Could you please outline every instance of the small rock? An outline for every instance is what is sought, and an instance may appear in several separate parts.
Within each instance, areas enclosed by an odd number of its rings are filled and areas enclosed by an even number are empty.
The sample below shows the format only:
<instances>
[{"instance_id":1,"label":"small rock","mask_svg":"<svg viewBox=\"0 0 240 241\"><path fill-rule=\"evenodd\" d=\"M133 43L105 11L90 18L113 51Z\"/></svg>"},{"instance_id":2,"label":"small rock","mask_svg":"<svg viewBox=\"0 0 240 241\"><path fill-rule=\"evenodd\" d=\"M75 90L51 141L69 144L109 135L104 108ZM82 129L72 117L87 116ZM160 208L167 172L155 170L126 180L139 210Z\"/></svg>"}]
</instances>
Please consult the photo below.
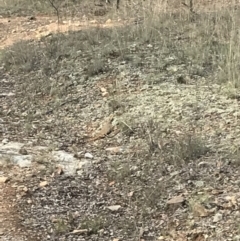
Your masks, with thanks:
<instances>
[{"instance_id":1,"label":"small rock","mask_svg":"<svg viewBox=\"0 0 240 241\"><path fill-rule=\"evenodd\" d=\"M2 151L4 151L6 153L18 153L19 149L23 147L24 145L23 143L15 142L9 142L7 141L6 145L0 145L1 152Z\"/></svg>"},{"instance_id":2,"label":"small rock","mask_svg":"<svg viewBox=\"0 0 240 241\"><path fill-rule=\"evenodd\" d=\"M129 192L127 195L128 197L132 197L134 193L133 191Z\"/></svg>"},{"instance_id":3,"label":"small rock","mask_svg":"<svg viewBox=\"0 0 240 241\"><path fill-rule=\"evenodd\" d=\"M83 160L79 161L78 165L78 169L82 169L89 164L89 161L85 159L86 160Z\"/></svg>"},{"instance_id":4,"label":"small rock","mask_svg":"<svg viewBox=\"0 0 240 241\"><path fill-rule=\"evenodd\" d=\"M203 187L204 186L204 182L202 181L196 181L195 184L197 187Z\"/></svg>"},{"instance_id":5,"label":"small rock","mask_svg":"<svg viewBox=\"0 0 240 241\"><path fill-rule=\"evenodd\" d=\"M119 205L114 205L112 206L108 206L107 208L112 211L117 211L122 207Z\"/></svg>"},{"instance_id":6,"label":"small rock","mask_svg":"<svg viewBox=\"0 0 240 241\"><path fill-rule=\"evenodd\" d=\"M108 97L109 95L109 93L107 92L102 92L102 97Z\"/></svg>"},{"instance_id":7,"label":"small rock","mask_svg":"<svg viewBox=\"0 0 240 241\"><path fill-rule=\"evenodd\" d=\"M0 229L0 236L3 236L4 235L4 231L1 227Z\"/></svg>"},{"instance_id":8,"label":"small rock","mask_svg":"<svg viewBox=\"0 0 240 241\"><path fill-rule=\"evenodd\" d=\"M106 151L110 151L109 152L114 154L121 153L123 150L124 149L120 146L116 146L118 147L112 147L106 148Z\"/></svg>"},{"instance_id":9,"label":"small rock","mask_svg":"<svg viewBox=\"0 0 240 241\"><path fill-rule=\"evenodd\" d=\"M39 187L44 187L48 185L48 182L47 181L43 181L39 183Z\"/></svg>"},{"instance_id":10,"label":"small rock","mask_svg":"<svg viewBox=\"0 0 240 241\"><path fill-rule=\"evenodd\" d=\"M30 16L28 19L28 20L35 21L36 19L36 17L34 16Z\"/></svg>"},{"instance_id":11,"label":"small rock","mask_svg":"<svg viewBox=\"0 0 240 241\"><path fill-rule=\"evenodd\" d=\"M26 149L25 148L21 148L19 151L19 154L26 155L28 155L28 153Z\"/></svg>"},{"instance_id":12,"label":"small rock","mask_svg":"<svg viewBox=\"0 0 240 241\"><path fill-rule=\"evenodd\" d=\"M78 159L75 158L74 155L61 150L59 151L53 151L51 157L56 163L57 161L58 166L60 166L61 167L63 172L67 175L75 175L77 170L77 167Z\"/></svg>"},{"instance_id":13,"label":"small rock","mask_svg":"<svg viewBox=\"0 0 240 241\"><path fill-rule=\"evenodd\" d=\"M167 201L167 204L174 204L183 203L185 201L184 197L180 196L176 196Z\"/></svg>"},{"instance_id":14,"label":"small rock","mask_svg":"<svg viewBox=\"0 0 240 241\"><path fill-rule=\"evenodd\" d=\"M222 220L223 216L221 213L216 213L213 218L213 222L216 223Z\"/></svg>"},{"instance_id":15,"label":"small rock","mask_svg":"<svg viewBox=\"0 0 240 241\"><path fill-rule=\"evenodd\" d=\"M235 241L240 241L240 235L236 235L233 239Z\"/></svg>"},{"instance_id":16,"label":"small rock","mask_svg":"<svg viewBox=\"0 0 240 241\"><path fill-rule=\"evenodd\" d=\"M6 144L0 144L0 164L3 165L8 164L12 164L17 165L21 167L27 167L31 165L33 156L29 155L23 155L18 153L22 152L19 150L22 149L24 145L23 143L13 142L6 142ZM2 161L5 160L4 162ZM26 153L25 151L24 153Z\"/></svg>"},{"instance_id":17,"label":"small rock","mask_svg":"<svg viewBox=\"0 0 240 241\"><path fill-rule=\"evenodd\" d=\"M108 21L107 19L105 23L108 24L112 22L111 18L110 20L109 18Z\"/></svg>"},{"instance_id":18,"label":"small rock","mask_svg":"<svg viewBox=\"0 0 240 241\"><path fill-rule=\"evenodd\" d=\"M86 158L93 159L93 155L90 153L85 153L84 157Z\"/></svg>"},{"instance_id":19,"label":"small rock","mask_svg":"<svg viewBox=\"0 0 240 241\"><path fill-rule=\"evenodd\" d=\"M4 177L0 177L0 183L6 183L8 180L9 182L9 178L7 177L2 176Z\"/></svg>"},{"instance_id":20,"label":"small rock","mask_svg":"<svg viewBox=\"0 0 240 241\"><path fill-rule=\"evenodd\" d=\"M38 170L42 171L46 170L46 166L42 164L41 164L37 166Z\"/></svg>"},{"instance_id":21,"label":"small rock","mask_svg":"<svg viewBox=\"0 0 240 241\"><path fill-rule=\"evenodd\" d=\"M2 140L2 144L4 145L8 143L9 141L9 140L5 138L5 139Z\"/></svg>"},{"instance_id":22,"label":"small rock","mask_svg":"<svg viewBox=\"0 0 240 241\"><path fill-rule=\"evenodd\" d=\"M25 185L22 190L25 192L28 192L28 189Z\"/></svg>"},{"instance_id":23,"label":"small rock","mask_svg":"<svg viewBox=\"0 0 240 241\"><path fill-rule=\"evenodd\" d=\"M177 79L177 83L182 84L187 84L187 81L185 77L183 76L179 76Z\"/></svg>"},{"instance_id":24,"label":"small rock","mask_svg":"<svg viewBox=\"0 0 240 241\"><path fill-rule=\"evenodd\" d=\"M30 155L20 156L15 155L17 156L13 156L12 159L13 164L17 165L22 168L31 166L32 162L32 158L34 158Z\"/></svg>"},{"instance_id":25,"label":"small rock","mask_svg":"<svg viewBox=\"0 0 240 241\"><path fill-rule=\"evenodd\" d=\"M96 24L97 22L97 20L91 20L90 23L92 24Z\"/></svg>"}]
</instances>

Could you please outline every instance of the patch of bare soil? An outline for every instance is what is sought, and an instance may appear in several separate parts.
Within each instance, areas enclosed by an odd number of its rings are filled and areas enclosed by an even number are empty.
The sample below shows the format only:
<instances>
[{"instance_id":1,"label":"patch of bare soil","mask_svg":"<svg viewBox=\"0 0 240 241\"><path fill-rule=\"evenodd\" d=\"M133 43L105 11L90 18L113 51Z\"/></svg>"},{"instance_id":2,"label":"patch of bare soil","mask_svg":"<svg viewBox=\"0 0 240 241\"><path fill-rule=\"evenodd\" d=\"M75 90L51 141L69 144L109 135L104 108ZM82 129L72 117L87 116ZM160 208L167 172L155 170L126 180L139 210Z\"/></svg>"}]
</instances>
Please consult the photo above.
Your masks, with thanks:
<instances>
[{"instance_id":1,"label":"patch of bare soil","mask_svg":"<svg viewBox=\"0 0 240 241\"><path fill-rule=\"evenodd\" d=\"M2 179L0 203L1 240L109 240L116 241L125 240L134 241L163 240L196 241L239 240L239 199L239 150L240 134L238 89L231 89L218 83L219 78L232 77L224 72L233 51L227 52L230 38L232 47L236 47L232 38L233 22L238 26L237 9L234 15L197 15L195 19L177 14L155 23L147 20L124 28L101 28L95 23L86 26L80 22L72 22L71 28L83 31L52 35L39 41L22 42L11 47L10 44L20 39L38 39L39 35L48 36L48 31L69 31L68 23L58 25L49 18L38 17L34 19L14 18L9 22L2 19L3 32L9 32L9 39L3 39L2 47L7 47L2 52L2 66L0 70L0 141L17 141L27 144L29 148L41 145L53 151L60 150L73 154L79 163L74 174L67 175L66 170L51 158L43 155L34 161L31 168L22 168L1 166L1 177L6 177L10 180ZM116 22L105 22L106 26L111 26ZM239 59L234 55L235 64ZM82 163L88 163L87 167L83 167ZM220 24L223 19L227 24ZM93 25L98 28L89 29Z\"/></svg>"},{"instance_id":2,"label":"patch of bare soil","mask_svg":"<svg viewBox=\"0 0 240 241\"><path fill-rule=\"evenodd\" d=\"M26 231L24 231L24 227L21 224L21 218L18 212L19 206L17 199L21 198L20 197L20 188L21 190L19 179L19 171L22 172L21 168L13 167L9 167L5 168L1 167L0 186L0 218L1 222L0 233L0 240L7 241L12 240L17 240L21 241L30 240L28 236Z\"/></svg>"},{"instance_id":3,"label":"patch of bare soil","mask_svg":"<svg viewBox=\"0 0 240 241\"><path fill-rule=\"evenodd\" d=\"M9 235L4 233L6 232L6 228L8 232L12 232L13 234L17 233L15 229L17 225L15 227L15 225L17 222L17 217L12 214L16 213L13 209L12 199L16 198L15 197L15 194L11 188L8 188L5 186L6 185L1 183L1 191L0 210L1 228L0 232L1 236L5 235Z\"/></svg>"},{"instance_id":4,"label":"patch of bare soil","mask_svg":"<svg viewBox=\"0 0 240 241\"><path fill-rule=\"evenodd\" d=\"M80 31L78 30L94 27L114 27L121 26L127 23L134 21L128 18L127 22L119 20L119 21L108 19L107 21L106 19L97 17L97 20L91 19L90 22L87 16L83 16L80 21L72 18L70 19L65 18L65 19L58 22L56 17L52 17L36 16L32 16L24 17L17 17L13 16L8 18L1 17L0 20L0 49L11 45L16 42L23 40L34 40L42 38L40 37L45 37L58 32ZM210 3L209 1L194 1L194 11L199 13L203 11L215 11L218 9L225 8L231 6L237 6L239 3L236 1L214 1L214 3ZM163 3L159 9L158 8L159 13L168 11L169 12L175 9L184 9L189 12L190 6L189 4L184 4L178 1L173 1L170 3ZM99 10L103 11L104 8L100 8ZM102 15L107 15L107 12Z\"/></svg>"},{"instance_id":5,"label":"patch of bare soil","mask_svg":"<svg viewBox=\"0 0 240 241\"><path fill-rule=\"evenodd\" d=\"M0 42L0 48L4 48L11 45L16 42L27 40L38 40L42 38L42 37L46 37L52 34L61 33L66 33L70 31L78 31L82 29L86 29L96 27L103 28L110 27L114 27L120 26L124 24L124 22L114 21L110 20L110 19L104 22L104 20L94 20L90 21L86 20L80 21L70 19L59 22L52 17L46 17L38 16L36 17L20 17L4 18L0 18L0 37L1 35Z\"/></svg>"}]
</instances>

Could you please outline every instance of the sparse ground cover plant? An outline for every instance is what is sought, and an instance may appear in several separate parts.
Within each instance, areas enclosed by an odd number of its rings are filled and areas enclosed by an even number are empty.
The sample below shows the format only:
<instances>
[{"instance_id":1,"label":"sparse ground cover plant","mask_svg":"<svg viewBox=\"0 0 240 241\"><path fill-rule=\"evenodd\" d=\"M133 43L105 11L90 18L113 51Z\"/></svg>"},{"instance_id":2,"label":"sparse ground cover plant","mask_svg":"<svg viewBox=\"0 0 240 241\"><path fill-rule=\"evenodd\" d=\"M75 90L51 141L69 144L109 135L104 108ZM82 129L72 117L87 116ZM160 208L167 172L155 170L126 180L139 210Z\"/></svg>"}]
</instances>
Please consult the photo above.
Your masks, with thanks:
<instances>
[{"instance_id":1,"label":"sparse ground cover plant","mask_svg":"<svg viewBox=\"0 0 240 241\"><path fill-rule=\"evenodd\" d=\"M149 1L122 1L119 10L103 5L107 10L106 16L101 16L99 21L116 18L131 19L122 26L106 28L99 26L73 32L53 34L37 40L21 41L1 50L0 60L1 64L0 75L14 85L14 95L10 102L7 98L0 99L4 108L0 109L2 119L11 126L5 128L4 137L13 140L31 140L35 143L45 145L75 153L79 159L86 159L85 153L93 153L90 169L83 170L79 167L76 176L68 176L61 172L46 171L45 159L36 162L42 168L28 179L26 193L18 200L19 214L23 217L21 224L29 235L38 233L38 240L47 240L47 236L55 240L149 240L226 240L230 237L237 241L239 237L239 215L237 211L238 189L239 155L237 146L240 138L238 118L239 56L239 11L237 7L206 11L188 3L185 11L174 2L168 6L161 1L153 3ZM36 5L31 2L23 1L29 8L37 10L40 2ZM40 189L38 182L43 179L49 184ZM109 116L113 116L109 123L99 123ZM13 2L5 3L5 9L12 7ZM64 16L61 4L59 16ZM87 6L78 2L83 9ZM71 2L71 8L78 6ZM89 12L96 13L95 7ZM231 91L225 91L231 85Z\"/></svg>"},{"instance_id":2,"label":"sparse ground cover plant","mask_svg":"<svg viewBox=\"0 0 240 241\"><path fill-rule=\"evenodd\" d=\"M21 16L21 15L25 16L31 14L32 14L35 12L42 12L49 13L49 5L48 1L44 0L42 1L26 0L22 1L12 0L6 1L8 0L1 0L0 3L1 10L0 14L4 16L18 15Z\"/></svg>"},{"instance_id":3,"label":"sparse ground cover plant","mask_svg":"<svg viewBox=\"0 0 240 241\"><path fill-rule=\"evenodd\" d=\"M78 9L80 3L90 4L94 3L90 1L89 2L82 0L78 0L76 1L72 0L68 1L52 0L36 0L38 1L30 0L25 0L21 1L17 0L1 0L0 3L1 11L0 9L0 14L6 17L17 16L26 16L34 14L38 14L42 15L47 14L53 15L56 14L62 17L62 16L66 16L67 11L70 16L75 12L76 13Z\"/></svg>"}]
</instances>

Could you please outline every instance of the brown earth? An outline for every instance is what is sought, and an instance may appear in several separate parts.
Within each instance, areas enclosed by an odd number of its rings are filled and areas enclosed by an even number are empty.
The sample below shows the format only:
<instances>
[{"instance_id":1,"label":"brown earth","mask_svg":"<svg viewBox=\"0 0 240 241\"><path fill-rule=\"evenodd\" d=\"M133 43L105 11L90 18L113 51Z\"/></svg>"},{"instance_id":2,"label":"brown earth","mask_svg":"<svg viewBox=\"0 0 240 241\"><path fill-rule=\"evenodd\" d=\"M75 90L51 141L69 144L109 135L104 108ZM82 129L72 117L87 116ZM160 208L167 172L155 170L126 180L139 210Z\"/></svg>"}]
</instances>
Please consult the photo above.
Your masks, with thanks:
<instances>
[{"instance_id":1,"label":"brown earth","mask_svg":"<svg viewBox=\"0 0 240 241\"><path fill-rule=\"evenodd\" d=\"M87 17L81 17L84 19L79 20L71 18L68 19L66 18L58 23L56 17L40 16L42 15L37 16L33 16L23 17L18 17L0 18L0 37L0 48L5 48L3 47L9 46L18 41L23 40L32 40L47 36L52 33L61 32L77 31L83 29L94 27L111 27L122 26L127 22L120 19L118 21L101 17L95 17L91 16L91 18ZM237 6L239 3L239 1L226 1L220 0L212 2L213 1L197 0L199 1L194 1L195 11L200 13L202 11L214 11L217 9L223 9L230 6ZM173 11L173 9L189 11L189 8L181 2L177 1L172 1L166 4L163 0L163 3L159 9L159 12L166 11ZM129 18L126 21L130 22L134 20Z\"/></svg>"},{"instance_id":2,"label":"brown earth","mask_svg":"<svg viewBox=\"0 0 240 241\"><path fill-rule=\"evenodd\" d=\"M64 33L71 31L77 31L88 28L97 27L103 28L117 26L121 26L125 21L113 21L109 19L104 23L102 19L97 20L85 21L64 20L63 22L59 23L52 17L37 16L32 19L31 17L18 17L4 18L0 18L0 37L1 35L0 44L0 48L4 48L11 45L16 42L23 40L38 40L42 38L59 32Z\"/></svg>"}]
</instances>

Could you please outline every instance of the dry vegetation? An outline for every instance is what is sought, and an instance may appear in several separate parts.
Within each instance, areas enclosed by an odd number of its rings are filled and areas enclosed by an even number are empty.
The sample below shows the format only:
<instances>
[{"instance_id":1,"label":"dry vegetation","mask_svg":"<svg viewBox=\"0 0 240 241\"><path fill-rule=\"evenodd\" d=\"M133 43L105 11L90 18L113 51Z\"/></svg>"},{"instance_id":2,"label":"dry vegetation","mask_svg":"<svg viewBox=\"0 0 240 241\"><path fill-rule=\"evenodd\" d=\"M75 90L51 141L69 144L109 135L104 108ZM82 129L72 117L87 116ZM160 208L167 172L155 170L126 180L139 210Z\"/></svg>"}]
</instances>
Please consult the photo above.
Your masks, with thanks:
<instances>
[{"instance_id":1,"label":"dry vegetation","mask_svg":"<svg viewBox=\"0 0 240 241\"><path fill-rule=\"evenodd\" d=\"M50 145L71 151L73 147L79 151L93 152L97 160L87 174L74 177L59 176L52 178L51 173L44 173L45 178L51 179L51 183L43 190L34 188L41 177L33 178L28 182L30 193L19 201L19 212L23 217L22 225L28 230L30 236L34 234L41 240L82 240L192 240L196 241L209 240L240 240L238 201L239 142L238 103L240 58L239 41L240 7L225 5L223 9L211 4L209 12L201 6L205 1L193 1L193 10L189 6L176 5L176 1L169 5L162 1L122 1L118 13L113 4L100 6L84 1L75 1L71 0L58 5L59 17L62 21L67 15L78 16L83 12L90 18L97 18L103 22L110 18L129 19L129 23L122 27L104 28L96 27L66 34L60 33L35 41L22 41L2 50L0 54L1 69L0 75L14 81L14 90L16 94L11 101L4 104L8 107L0 109L0 117L10 124L3 136L13 140L34 140L37 144ZM0 15L13 17L27 14L51 14L56 18L56 11L49 7L49 1L6 1L0 0ZM110 114L114 114L117 121L118 134L91 143L86 136L90 127ZM106 147L120 146L125 150L115 155L108 154ZM108 94L107 98L102 96L98 86L104 87ZM93 16L102 11L104 16ZM32 205L29 210L29 198Z\"/></svg>"}]
</instances>

